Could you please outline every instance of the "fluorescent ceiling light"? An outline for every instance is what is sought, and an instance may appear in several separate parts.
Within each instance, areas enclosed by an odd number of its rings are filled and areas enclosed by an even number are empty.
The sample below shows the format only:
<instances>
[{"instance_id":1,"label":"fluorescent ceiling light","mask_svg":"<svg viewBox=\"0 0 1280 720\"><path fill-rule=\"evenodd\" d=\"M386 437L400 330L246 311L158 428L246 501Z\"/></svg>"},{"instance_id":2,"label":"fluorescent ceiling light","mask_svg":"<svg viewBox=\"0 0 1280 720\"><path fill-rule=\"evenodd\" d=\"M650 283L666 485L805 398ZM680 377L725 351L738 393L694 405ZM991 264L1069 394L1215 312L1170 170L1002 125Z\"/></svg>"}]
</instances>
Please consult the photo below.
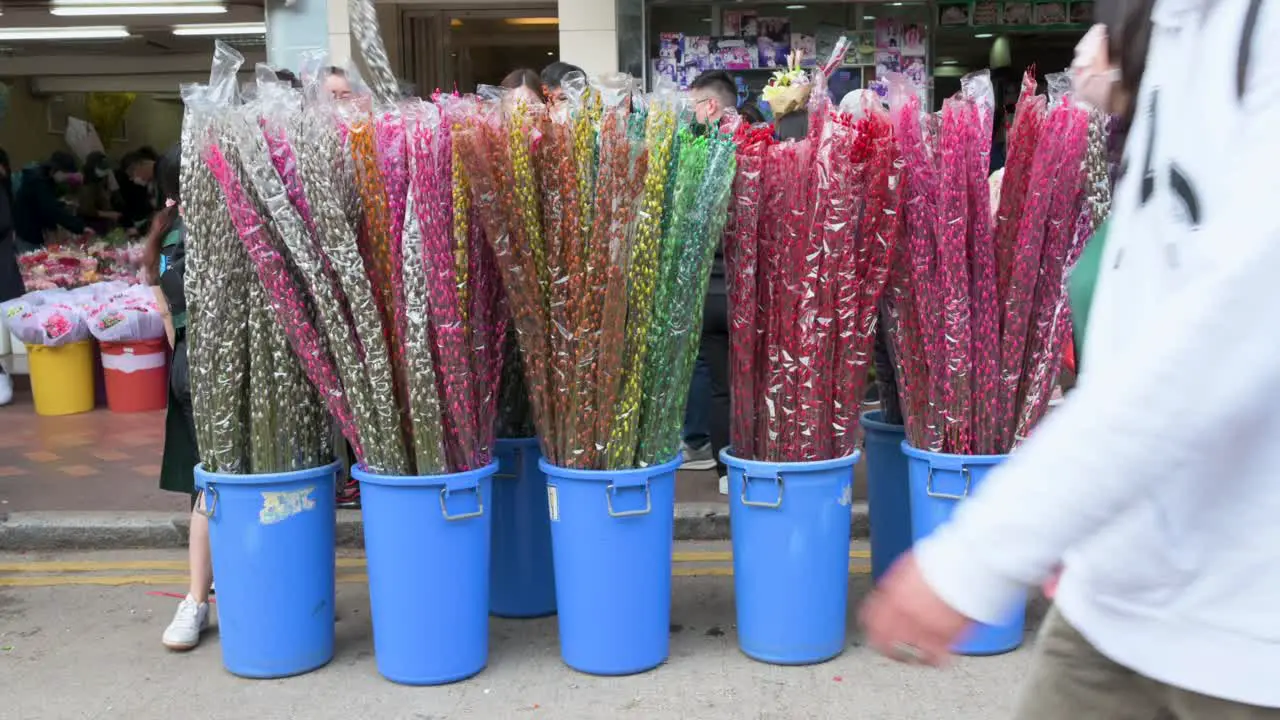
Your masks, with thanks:
<instances>
[{"instance_id":1,"label":"fluorescent ceiling light","mask_svg":"<svg viewBox=\"0 0 1280 720\"><path fill-rule=\"evenodd\" d=\"M220 24L215 23L211 24L194 24L174 25L171 32L177 36L217 36L240 35L261 35L266 33L265 23L228 23Z\"/></svg>"},{"instance_id":2,"label":"fluorescent ceiling light","mask_svg":"<svg viewBox=\"0 0 1280 720\"><path fill-rule=\"evenodd\" d=\"M559 21L556 17L519 17L517 18L506 18L503 23L510 25L527 26L559 25Z\"/></svg>"},{"instance_id":3,"label":"fluorescent ceiling light","mask_svg":"<svg viewBox=\"0 0 1280 720\"><path fill-rule=\"evenodd\" d=\"M209 4L173 4L117 5L56 5L50 8L50 13L56 16L99 16L122 15L169 15L192 14L220 14L228 12L225 5Z\"/></svg>"},{"instance_id":4,"label":"fluorescent ceiling light","mask_svg":"<svg viewBox=\"0 0 1280 720\"><path fill-rule=\"evenodd\" d=\"M977 39L987 39L993 37L993 33L980 33L973 36Z\"/></svg>"},{"instance_id":5,"label":"fluorescent ceiling light","mask_svg":"<svg viewBox=\"0 0 1280 720\"><path fill-rule=\"evenodd\" d=\"M787 5L784 9L793 10L799 10L806 9L807 5Z\"/></svg>"},{"instance_id":6,"label":"fluorescent ceiling light","mask_svg":"<svg viewBox=\"0 0 1280 720\"><path fill-rule=\"evenodd\" d=\"M11 41L107 39L120 39L129 37L129 31L123 26L73 26L71 27L44 27L6 28L0 29L0 40Z\"/></svg>"}]
</instances>

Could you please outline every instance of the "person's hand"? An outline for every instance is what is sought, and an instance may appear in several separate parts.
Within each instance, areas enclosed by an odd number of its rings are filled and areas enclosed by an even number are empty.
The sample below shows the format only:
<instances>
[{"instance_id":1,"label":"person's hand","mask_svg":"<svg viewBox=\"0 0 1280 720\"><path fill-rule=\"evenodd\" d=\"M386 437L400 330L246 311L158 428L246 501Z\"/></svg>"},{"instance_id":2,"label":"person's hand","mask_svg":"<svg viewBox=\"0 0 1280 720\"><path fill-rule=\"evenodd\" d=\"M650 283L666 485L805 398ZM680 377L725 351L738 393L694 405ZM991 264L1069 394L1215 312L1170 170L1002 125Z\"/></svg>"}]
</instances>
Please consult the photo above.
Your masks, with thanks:
<instances>
[{"instance_id":1,"label":"person's hand","mask_svg":"<svg viewBox=\"0 0 1280 720\"><path fill-rule=\"evenodd\" d=\"M896 562L863 605L860 612L860 621L869 644L880 653L899 662L942 665L949 659L951 647L972 622L946 604L926 582L913 555L908 552Z\"/></svg>"},{"instance_id":2,"label":"person's hand","mask_svg":"<svg viewBox=\"0 0 1280 720\"><path fill-rule=\"evenodd\" d=\"M169 229L173 219L174 213L171 208L164 208L153 214L148 231L149 236L158 237L162 237Z\"/></svg>"}]
</instances>

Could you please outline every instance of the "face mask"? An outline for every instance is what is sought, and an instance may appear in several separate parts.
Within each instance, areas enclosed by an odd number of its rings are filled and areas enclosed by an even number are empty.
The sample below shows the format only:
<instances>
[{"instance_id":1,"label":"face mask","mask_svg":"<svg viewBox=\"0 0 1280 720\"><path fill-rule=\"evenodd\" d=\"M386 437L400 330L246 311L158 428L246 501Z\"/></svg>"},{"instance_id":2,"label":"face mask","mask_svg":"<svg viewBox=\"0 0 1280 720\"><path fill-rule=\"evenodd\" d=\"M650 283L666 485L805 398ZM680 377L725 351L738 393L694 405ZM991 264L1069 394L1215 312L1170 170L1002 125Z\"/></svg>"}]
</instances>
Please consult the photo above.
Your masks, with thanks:
<instances>
[{"instance_id":1,"label":"face mask","mask_svg":"<svg viewBox=\"0 0 1280 720\"><path fill-rule=\"evenodd\" d=\"M1074 95L1076 100L1104 111L1109 110L1112 87L1119 79L1119 70L1112 66L1109 58L1107 30L1103 24L1095 24L1075 47L1075 56L1070 69Z\"/></svg>"}]
</instances>

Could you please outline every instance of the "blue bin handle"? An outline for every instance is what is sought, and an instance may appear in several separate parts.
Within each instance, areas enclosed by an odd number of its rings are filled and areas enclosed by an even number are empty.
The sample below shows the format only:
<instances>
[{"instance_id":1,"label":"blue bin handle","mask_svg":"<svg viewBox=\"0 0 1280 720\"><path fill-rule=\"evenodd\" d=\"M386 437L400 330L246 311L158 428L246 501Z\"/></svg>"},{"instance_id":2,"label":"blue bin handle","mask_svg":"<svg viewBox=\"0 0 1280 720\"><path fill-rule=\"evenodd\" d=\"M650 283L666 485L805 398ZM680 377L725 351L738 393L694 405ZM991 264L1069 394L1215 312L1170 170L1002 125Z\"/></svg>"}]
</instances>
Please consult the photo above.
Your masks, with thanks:
<instances>
[{"instance_id":1,"label":"blue bin handle","mask_svg":"<svg viewBox=\"0 0 1280 720\"><path fill-rule=\"evenodd\" d=\"M971 475L968 466L961 466L961 475L964 480L964 487L961 495L957 495L950 493L940 492L933 490L934 470L931 466L928 473L926 488L926 494L931 498L957 501L965 499L968 495L971 487Z\"/></svg>"},{"instance_id":2,"label":"blue bin handle","mask_svg":"<svg viewBox=\"0 0 1280 720\"><path fill-rule=\"evenodd\" d=\"M623 485L622 488L639 487L643 487L645 495L645 505L642 509L623 511L619 512L614 509L612 499L618 489L612 482L606 487L606 498L609 516L616 518L622 518L646 515L650 513L652 508L650 484L647 478L642 485L637 484Z\"/></svg>"},{"instance_id":3,"label":"blue bin handle","mask_svg":"<svg viewBox=\"0 0 1280 720\"><path fill-rule=\"evenodd\" d=\"M785 484L783 478L779 473L771 477L760 477L754 478L748 473L744 472L741 494L741 501L744 506L771 509L777 509L781 507L783 500ZM751 501L747 499L747 490L752 479L761 480L771 480L777 485L777 499L772 502Z\"/></svg>"},{"instance_id":4,"label":"blue bin handle","mask_svg":"<svg viewBox=\"0 0 1280 720\"><path fill-rule=\"evenodd\" d=\"M218 501L218 494L216 488L212 485L207 485L203 488L201 488L196 500L194 510L207 518L212 519L216 513Z\"/></svg>"},{"instance_id":5,"label":"blue bin handle","mask_svg":"<svg viewBox=\"0 0 1280 720\"><path fill-rule=\"evenodd\" d=\"M450 514L447 505L447 500L451 492L449 487L442 488L440 494L440 504L443 517L448 521L458 521L476 518L484 515L484 507L480 488L477 484L476 486L458 489L457 492L474 492L477 500L477 510L472 512L455 515Z\"/></svg>"}]
</instances>

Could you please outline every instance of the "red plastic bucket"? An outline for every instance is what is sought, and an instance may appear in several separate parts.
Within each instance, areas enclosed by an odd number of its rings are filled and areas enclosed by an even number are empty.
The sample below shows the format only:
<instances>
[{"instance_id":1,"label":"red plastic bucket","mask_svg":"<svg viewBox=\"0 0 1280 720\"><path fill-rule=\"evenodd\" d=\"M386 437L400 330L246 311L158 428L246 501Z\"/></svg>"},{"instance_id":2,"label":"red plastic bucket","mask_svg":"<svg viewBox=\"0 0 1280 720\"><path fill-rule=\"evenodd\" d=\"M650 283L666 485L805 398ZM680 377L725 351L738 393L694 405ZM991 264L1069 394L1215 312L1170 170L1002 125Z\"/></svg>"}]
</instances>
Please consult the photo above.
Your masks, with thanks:
<instances>
[{"instance_id":1,"label":"red plastic bucket","mask_svg":"<svg viewBox=\"0 0 1280 720\"><path fill-rule=\"evenodd\" d=\"M101 342L100 346L108 406L112 412L125 413L165 410L167 403L168 377L167 365L168 347L166 339L160 339L132 342Z\"/></svg>"}]
</instances>

